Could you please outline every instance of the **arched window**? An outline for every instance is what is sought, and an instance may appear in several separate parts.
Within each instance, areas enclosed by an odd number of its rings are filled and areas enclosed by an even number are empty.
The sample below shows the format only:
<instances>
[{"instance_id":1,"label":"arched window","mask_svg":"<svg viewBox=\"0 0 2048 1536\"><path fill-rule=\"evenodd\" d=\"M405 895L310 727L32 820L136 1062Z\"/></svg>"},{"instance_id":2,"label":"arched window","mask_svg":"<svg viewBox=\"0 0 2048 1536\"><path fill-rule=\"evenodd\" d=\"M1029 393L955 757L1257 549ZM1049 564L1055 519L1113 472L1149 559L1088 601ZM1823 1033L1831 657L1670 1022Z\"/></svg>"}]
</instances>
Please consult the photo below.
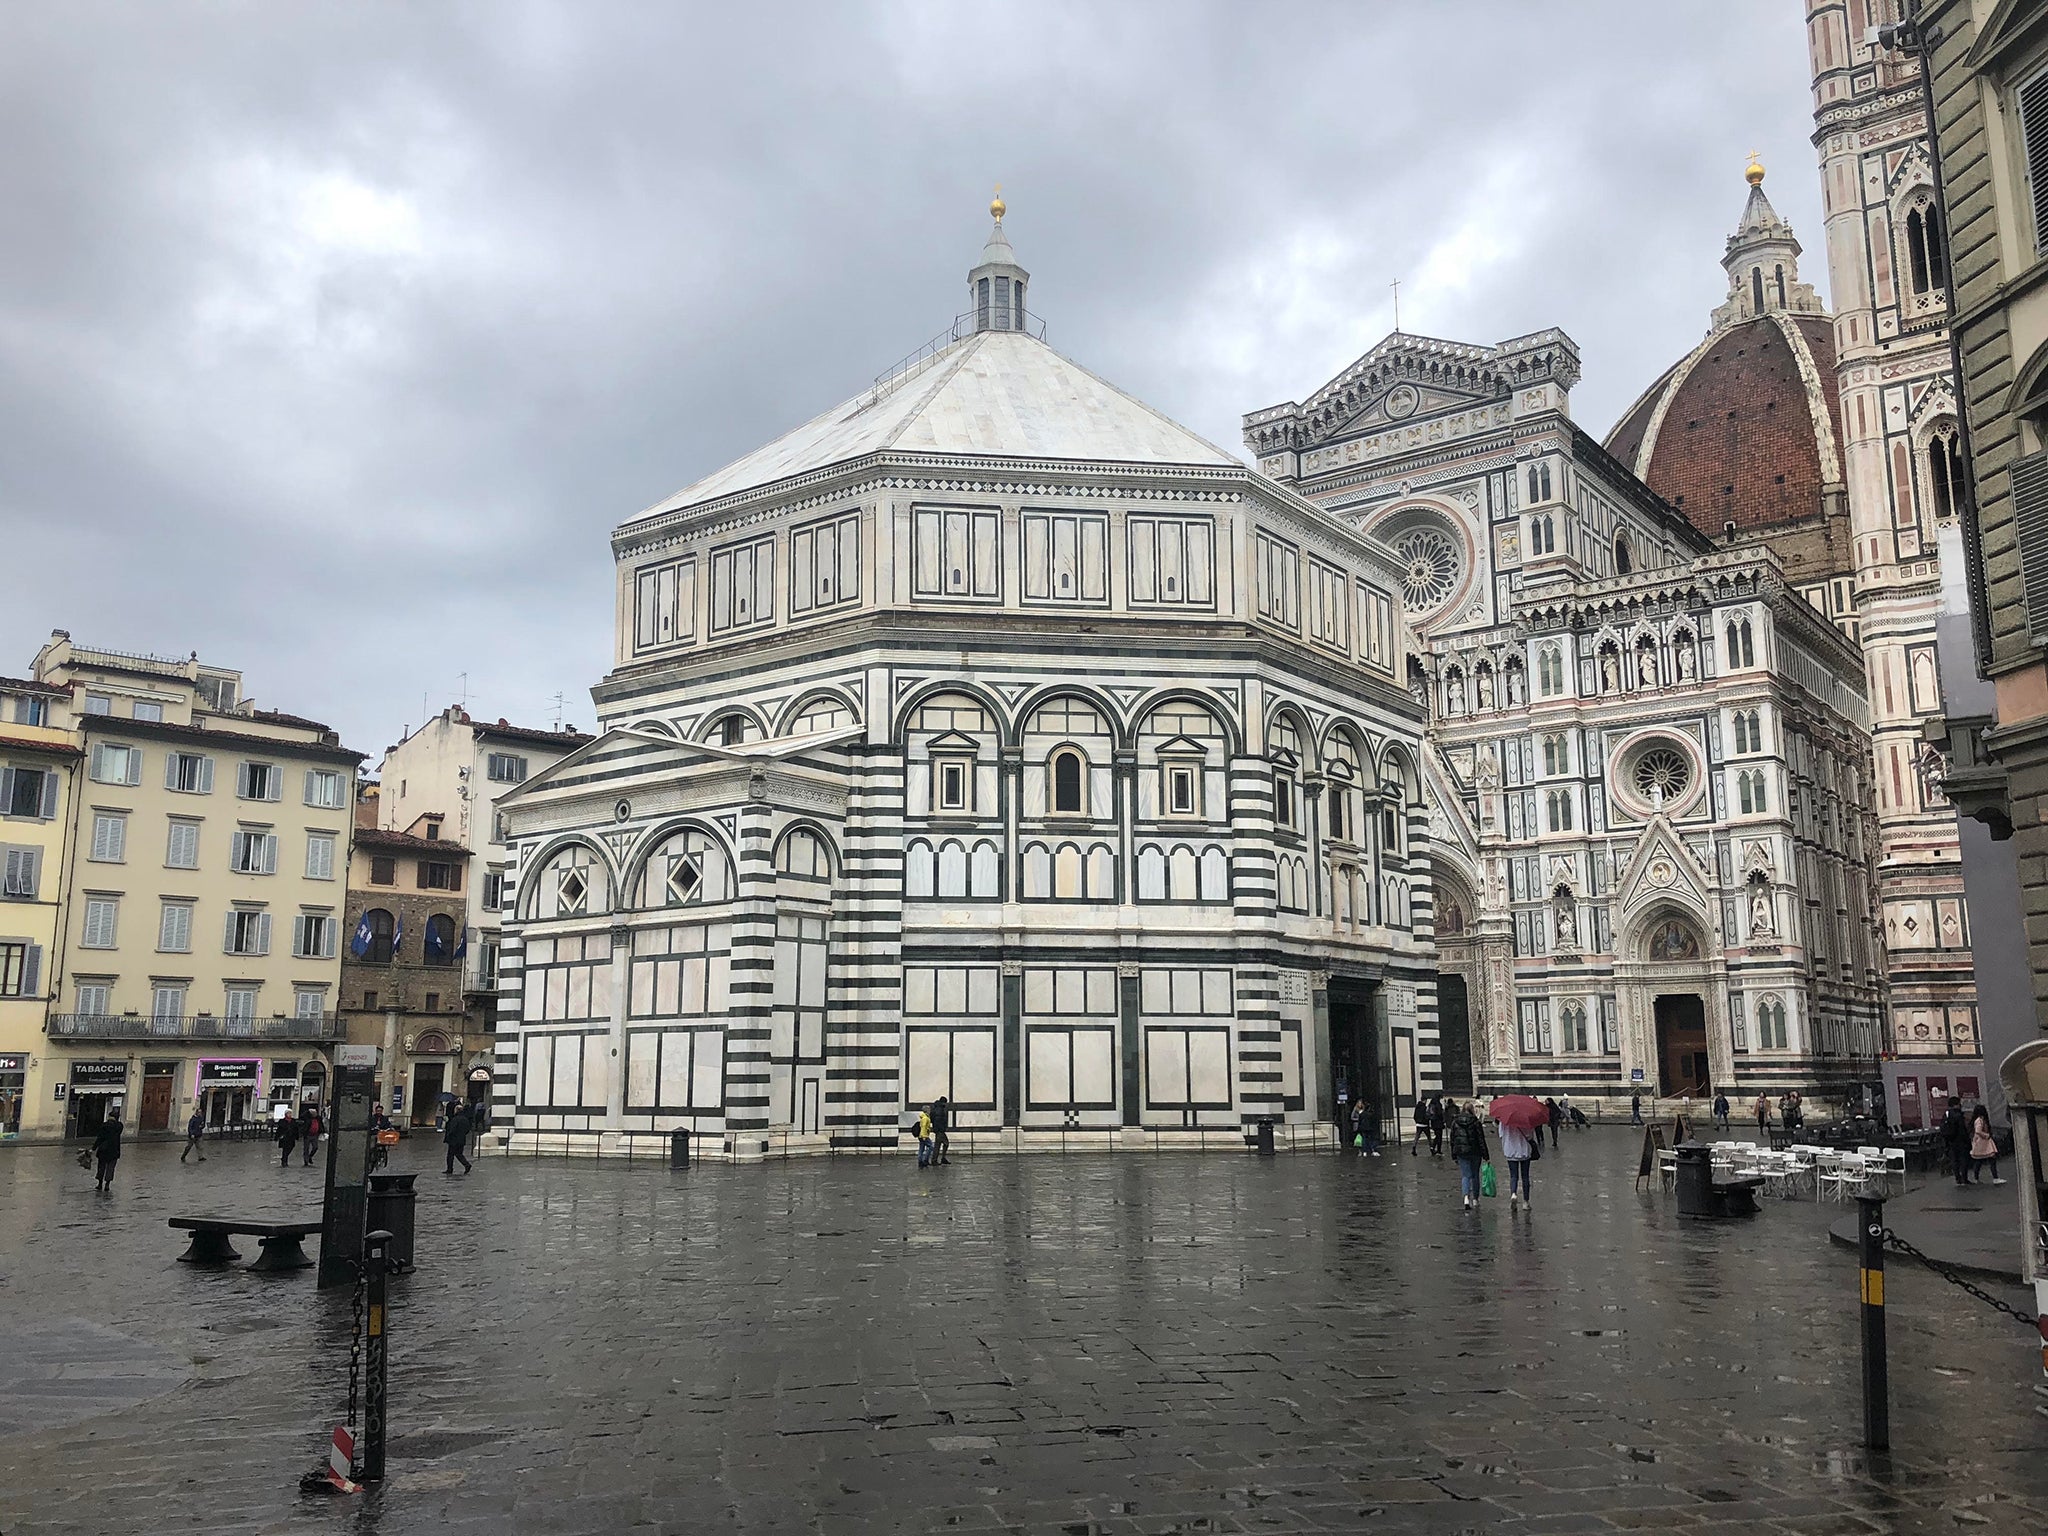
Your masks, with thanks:
<instances>
[{"instance_id":1,"label":"arched window","mask_svg":"<svg viewBox=\"0 0 2048 1536\"><path fill-rule=\"evenodd\" d=\"M437 914L429 917L425 925L423 937L423 955L426 965L445 966L454 964L456 945L454 920L447 915Z\"/></svg>"},{"instance_id":2,"label":"arched window","mask_svg":"<svg viewBox=\"0 0 2048 1536\"><path fill-rule=\"evenodd\" d=\"M1756 1011L1759 1049L1785 1049L1789 1045L1785 1005L1776 994L1767 994L1758 1002Z\"/></svg>"},{"instance_id":3,"label":"arched window","mask_svg":"<svg viewBox=\"0 0 2048 1536\"><path fill-rule=\"evenodd\" d=\"M1550 513L1533 514L1530 519L1530 549L1532 554L1542 554L1554 552L1556 548L1555 519Z\"/></svg>"},{"instance_id":4,"label":"arched window","mask_svg":"<svg viewBox=\"0 0 2048 1536\"><path fill-rule=\"evenodd\" d=\"M1760 267L1752 269L1752 286L1753 308L1757 314L1763 314L1765 307L1763 281Z\"/></svg>"},{"instance_id":5,"label":"arched window","mask_svg":"<svg viewBox=\"0 0 2048 1536\"><path fill-rule=\"evenodd\" d=\"M1544 646L1538 654L1539 692L1544 697L1554 697L1564 692L1565 682L1565 670L1561 648L1554 646Z\"/></svg>"},{"instance_id":6,"label":"arched window","mask_svg":"<svg viewBox=\"0 0 2048 1536\"><path fill-rule=\"evenodd\" d=\"M815 882L829 882L832 875L831 851L818 835L806 828L796 827L785 834L777 850L776 866L779 873L800 881Z\"/></svg>"},{"instance_id":7,"label":"arched window","mask_svg":"<svg viewBox=\"0 0 2048 1536\"><path fill-rule=\"evenodd\" d=\"M1333 736L1326 754L1326 777L1325 800L1328 838L1338 842L1356 842L1359 833L1355 812L1362 774L1357 746L1349 736L1340 732Z\"/></svg>"},{"instance_id":8,"label":"arched window","mask_svg":"<svg viewBox=\"0 0 2048 1536\"><path fill-rule=\"evenodd\" d=\"M720 717L714 722L707 738L711 743L732 747L760 739L760 729L746 713L734 711Z\"/></svg>"},{"instance_id":9,"label":"arched window","mask_svg":"<svg viewBox=\"0 0 2048 1536\"><path fill-rule=\"evenodd\" d=\"M1961 499L1962 489L1962 467L1952 431L1945 429L1935 433L1928 441L1928 478L1936 521L1944 524L1954 518Z\"/></svg>"},{"instance_id":10,"label":"arched window","mask_svg":"<svg viewBox=\"0 0 2048 1536\"><path fill-rule=\"evenodd\" d=\"M1052 811L1062 814L1086 814L1086 783L1085 762L1079 750L1068 748L1054 752L1051 761Z\"/></svg>"},{"instance_id":11,"label":"arched window","mask_svg":"<svg viewBox=\"0 0 2048 1536\"><path fill-rule=\"evenodd\" d=\"M706 831L688 827L665 838L647 857L640 880L638 907L649 909L730 901L735 893L730 865L723 846Z\"/></svg>"},{"instance_id":12,"label":"arched window","mask_svg":"<svg viewBox=\"0 0 2048 1536\"><path fill-rule=\"evenodd\" d=\"M1787 307L1786 281L1783 266L1779 265L1774 268L1777 306L1782 309Z\"/></svg>"},{"instance_id":13,"label":"arched window","mask_svg":"<svg viewBox=\"0 0 2048 1536\"><path fill-rule=\"evenodd\" d=\"M1544 772L1546 776L1554 776L1569 772L1569 739L1561 734L1546 735L1543 741Z\"/></svg>"},{"instance_id":14,"label":"arched window","mask_svg":"<svg viewBox=\"0 0 2048 1536\"><path fill-rule=\"evenodd\" d=\"M1283 717L1274 724L1271 734L1271 752L1275 825L1282 828L1295 829L1300 825L1298 805L1298 777L1304 754L1300 735L1290 719Z\"/></svg>"},{"instance_id":15,"label":"arched window","mask_svg":"<svg viewBox=\"0 0 2048 1536\"><path fill-rule=\"evenodd\" d=\"M1573 800L1570 790L1556 790L1549 792L1547 799L1548 825L1550 831L1555 832L1573 830Z\"/></svg>"},{"instance_id":16,"label":"arched window","mask_svg":"<svg viewBox=\"0 0 2048 1536\"><path fill-rule=\"evenodd\" d=\"M1727 664L1729 668L1754 666L1755 662L1752 625L1748 618L1729 620L1726 628L1727 650Z\"/></svg>"},{"instance_id":17,"label":"arched window","mask_svg":"<svg viewBox=\"0 0 2048 1536\"><path fill-rule=\"evenodd\" d=\"M1559 1017L1563 1050L1571 1052L1586 1052L1589 1048L1589 1042L1586 1013L1583 1005L1575 1001L1567 1001L1560 1010Z\"/></svg>"},{"instance_id":18,"label":"arched window","mask_svg":"<svg viewBox=\"0 0 2048 1536\"><path fill-rule=\"evenodd\" d=\"M1938 212L1931 203L1909 212L1904 223L1911 291L1919 294L1946 287L1947 278Z\"/></svg>"},{"instance_id":19,"label":"arched window","mask_svg":"<svg viewBox=\"0 0 2048 1536\"><path fill-rule=\"evenodd\" d=\"M842 701L828 695L807 702L791 721L789 734L798 737L841 729L857 723L850 710Z\"/></svg>"},{"instance_id":20,"label":"arched window","mask_svg":"<svg viewBox=\"0 0 2048 1536\"><path fill-rule=\"evenodd\" d=\"M1626 535L1617 535L1614 542L1613 555L1616 574L1629 574L1633 569L1633 557L1631 547Z\"/></svg>"},{"instance_id":21,"label":"arched window","mask_svg":"<svg viewBox=\"0 0 2048 1536\"><path fill-rule=\"evenodd\" d=\"M1741 812L1748 814L1764 813L1767 809L1766 777L1761 770L1738 773L1738 801Z\"/></svg>"},{"instance_id":22,"label":"arched window","mask_svg":"<svg viewBox=\"0 0 2048 1536\"><path fill-rule=\"evenodd\" d=\"M389 964L395 956L393 947L395 924L393 914L386 909L372 908L365 913L358 931L357 942L365 945L360 958L371 964Z\"/></svg>"}]
</instances>

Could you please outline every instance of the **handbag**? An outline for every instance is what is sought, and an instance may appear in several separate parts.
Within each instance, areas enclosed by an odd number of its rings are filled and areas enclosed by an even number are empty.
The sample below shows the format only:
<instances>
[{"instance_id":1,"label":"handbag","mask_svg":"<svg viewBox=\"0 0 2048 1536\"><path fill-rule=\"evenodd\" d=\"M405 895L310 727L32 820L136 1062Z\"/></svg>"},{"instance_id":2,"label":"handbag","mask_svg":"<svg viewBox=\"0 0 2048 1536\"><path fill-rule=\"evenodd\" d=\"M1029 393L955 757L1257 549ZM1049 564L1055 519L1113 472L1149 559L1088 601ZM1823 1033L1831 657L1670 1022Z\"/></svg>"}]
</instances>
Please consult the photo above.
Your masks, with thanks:
<instances>
[{"instance_id":1,"label":"handbag","mask_svg":"<svg viewBox=\"0 0 2048 1536\"><path fill-rule=\"evenodd\" d=\"M1497 1190L1497 1182L1494 1168L1491 1161L1482 1163L1480 1175L1480 1194L1485 1197L1495 1197Z\"/></svg>"},{"instance_id":2,"label":"handbag","mask_svg":"<svg viewBox=\"0 0 2048 1536\"><path fill-rule=\"evenodd\" d=\"M1530 1142L1531 1148L1528 1161L1532 1162L1540 1159L1542 1155L1542 1141L1540 1130Z\"/></svg>"}]
</instances>

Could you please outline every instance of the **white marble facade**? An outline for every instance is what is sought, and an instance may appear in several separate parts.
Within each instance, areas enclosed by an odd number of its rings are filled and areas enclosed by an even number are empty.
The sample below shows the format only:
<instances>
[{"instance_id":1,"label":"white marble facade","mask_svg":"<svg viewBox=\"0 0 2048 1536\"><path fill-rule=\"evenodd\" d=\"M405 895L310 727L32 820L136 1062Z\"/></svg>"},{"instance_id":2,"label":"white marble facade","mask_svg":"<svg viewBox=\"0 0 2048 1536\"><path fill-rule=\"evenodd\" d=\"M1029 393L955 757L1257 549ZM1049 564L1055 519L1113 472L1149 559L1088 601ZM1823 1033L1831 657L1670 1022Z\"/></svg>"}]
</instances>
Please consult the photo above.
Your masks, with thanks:
<instances>
[{"instance_id":1,"label":"white marble facade","mask_svg":"<svg viewBox=\"0 0 2048 1536\"><path fill-rule=\"evenodd\" d=\"M907 1109L947 1094L960 1124L1018 1143L1083 1130L1110 1144L1334 1117L1340 1098L1370 1081L1387 1109L1438 1075L1420 707L1410 694L1392 553L1050 350L1023 302L1027 280L997 222L954 335L859 397L621 525L612 538L619 575L615 668L597 689L600 738L501 801L511 827L497 1113L518 1146L594 1151L609 1138L688 1127L736 1158L771 1148L893 1146Z\"/></svg>"},{"instance_id":2,"label":"white marble facade","mask_svg":"<svg viewBox=\"0 0 2048 1536\"><path fill-rule=\"evenodd\" d=\"M1405 557L1405 616L1416 638L1407 680L1432 714L1425 752L1445 1068L1451 1086L1593 1095L1850 1091L1875 1074L1884 968L1868 864L1875 844L1862 661L1855 647L1789 585L1777 556L1763 543L1713 545L1570 421L1568 397L1579 367L1570 338L1551 330L1489 348L1394 334L1309 398L1247 415L1246 438L1265 472Z\"/></svg>"}]
</instances>

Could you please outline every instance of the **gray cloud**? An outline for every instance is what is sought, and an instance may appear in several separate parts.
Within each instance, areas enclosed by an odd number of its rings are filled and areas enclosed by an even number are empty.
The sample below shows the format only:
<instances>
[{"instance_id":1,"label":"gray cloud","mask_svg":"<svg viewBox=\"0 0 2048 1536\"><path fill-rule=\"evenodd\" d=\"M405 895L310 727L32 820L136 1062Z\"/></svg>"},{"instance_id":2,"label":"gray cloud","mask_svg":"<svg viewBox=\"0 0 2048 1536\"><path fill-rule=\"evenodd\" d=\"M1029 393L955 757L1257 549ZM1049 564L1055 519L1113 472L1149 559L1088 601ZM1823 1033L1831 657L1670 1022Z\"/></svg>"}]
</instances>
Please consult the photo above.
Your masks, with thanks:
<instances>
[{"instance_id":1,"label":"gray cloud","mask_svg":"<svg viewBox=\"0 0 2048 1536\"><path fill-rule=\"evenodd\" d=\"M1803 275L1825 285L1803 34L1796 4L1573 4L655 6L632 4L11 6L0 17L0 474L0 671L20 671L52 625L92 642L242 665L259 701L327 718L372 754L467 682L474 711L544 722L561 691L577 724L609 659L612 525L864 385L960 310L992 181L1003 182L1011 232L1056 346L1232 450L1241 412L1309 392L1390 328L1389 282L1400 277L1404 328L1483 342L1560 324L1585 353L1575 412L1596 433L1699 334L1723 286L1715 259L1741 208L1743 154L1764 151L1773 199L1809 243Z\"/></svg>"}]
</instances>

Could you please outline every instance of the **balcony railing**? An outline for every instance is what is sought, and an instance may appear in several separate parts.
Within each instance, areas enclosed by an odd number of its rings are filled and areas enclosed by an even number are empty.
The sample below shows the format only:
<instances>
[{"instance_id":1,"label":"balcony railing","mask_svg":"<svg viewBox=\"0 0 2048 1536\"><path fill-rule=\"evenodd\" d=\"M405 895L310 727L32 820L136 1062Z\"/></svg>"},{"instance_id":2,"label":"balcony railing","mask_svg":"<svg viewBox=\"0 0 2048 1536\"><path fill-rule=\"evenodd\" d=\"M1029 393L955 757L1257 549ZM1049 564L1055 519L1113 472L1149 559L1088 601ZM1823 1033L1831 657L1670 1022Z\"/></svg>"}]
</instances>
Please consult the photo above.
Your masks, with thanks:
<instances>
[{"instance_id":1,"label":"balcony railing","mask_svg":"<svg viewBox=\"0 0 2048 1536\"><path fill-rule=\"evenodd\" d=\"M151 1017L139 1015L54 1014L49 1017L47 1031L50 1037L97 1040L278 1041L338 1041L344 1034L343 1022L332 1012L315 1016L242 1019L211 1015L191 1017Z\"/></svg>"}]
</instances>

